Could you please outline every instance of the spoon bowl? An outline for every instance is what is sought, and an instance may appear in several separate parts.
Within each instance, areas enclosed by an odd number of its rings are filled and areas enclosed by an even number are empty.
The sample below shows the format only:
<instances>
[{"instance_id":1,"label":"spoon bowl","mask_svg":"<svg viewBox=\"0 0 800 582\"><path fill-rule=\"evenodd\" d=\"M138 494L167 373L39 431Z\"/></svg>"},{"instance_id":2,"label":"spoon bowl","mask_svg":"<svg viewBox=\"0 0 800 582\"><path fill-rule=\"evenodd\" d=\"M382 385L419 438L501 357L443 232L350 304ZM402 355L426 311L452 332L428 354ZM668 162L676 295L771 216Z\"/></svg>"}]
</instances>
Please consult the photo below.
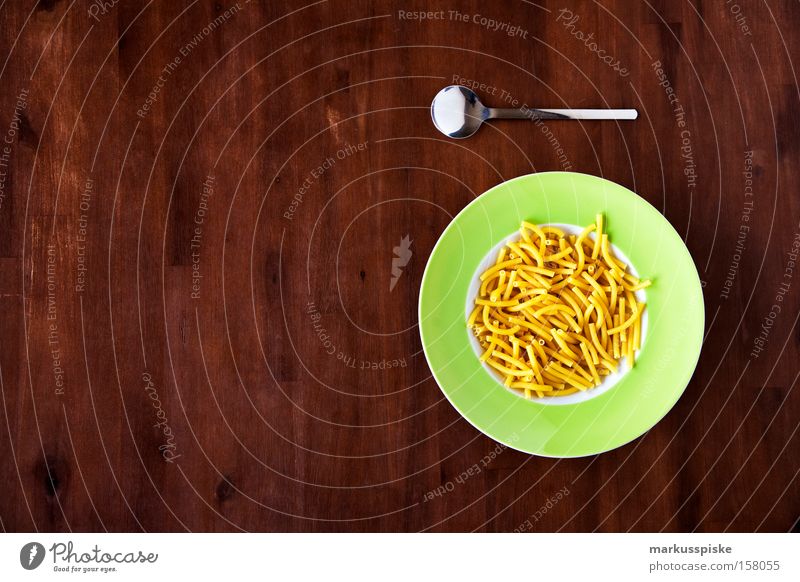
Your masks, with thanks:
<instances>
[{"instance_id":1,"label":"spoon bowl","mask_svg":"<svg viewBox=\"0 0 800 582\"><path fill-rule=\"evenodd\" d=\"M434 124L438 130L449 137L460 139L469 137L476 132L489 115L489 110L479 99L476 93L464 86L453 85L444 88L436 96L431 105L431 114Z\"/></svg>"}]
</instances>

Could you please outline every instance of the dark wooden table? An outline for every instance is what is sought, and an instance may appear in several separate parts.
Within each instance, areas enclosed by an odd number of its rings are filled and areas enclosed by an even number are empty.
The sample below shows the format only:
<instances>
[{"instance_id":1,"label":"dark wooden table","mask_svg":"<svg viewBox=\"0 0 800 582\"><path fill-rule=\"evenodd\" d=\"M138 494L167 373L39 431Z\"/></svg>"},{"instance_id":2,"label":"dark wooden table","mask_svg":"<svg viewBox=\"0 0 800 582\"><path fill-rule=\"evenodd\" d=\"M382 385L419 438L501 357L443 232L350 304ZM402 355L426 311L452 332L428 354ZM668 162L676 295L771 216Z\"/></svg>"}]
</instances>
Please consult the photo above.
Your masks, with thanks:
<instances>
[{"instance_id":1,"label":"dark wooden table","mask_svg":"<svg viewBox=\"0 0 800 582\"><path fill-rule=\"evenodd\" d=\"M0 4L0 389L0 523L5 531L660 531L787 531L798 528L800 458L798 374L800 283L800 83L800 5L796 2L566 2L170 1L8 0ZM503 449L468 425L443 397L425 362L416 326L420 279L430 250L452 217L489 187L520 174L561 169L600 175L627 186L659 208L684 238L704 283L707 336L695 376L675 408L643 438L601 456L570 460L539 458ZM496 123L466 142L447 141L431 125L427 105L442 85L473 83L489 105L509 103L556 107L636 107L642 113L636 123Z\"/></svg>"}]
</instances>

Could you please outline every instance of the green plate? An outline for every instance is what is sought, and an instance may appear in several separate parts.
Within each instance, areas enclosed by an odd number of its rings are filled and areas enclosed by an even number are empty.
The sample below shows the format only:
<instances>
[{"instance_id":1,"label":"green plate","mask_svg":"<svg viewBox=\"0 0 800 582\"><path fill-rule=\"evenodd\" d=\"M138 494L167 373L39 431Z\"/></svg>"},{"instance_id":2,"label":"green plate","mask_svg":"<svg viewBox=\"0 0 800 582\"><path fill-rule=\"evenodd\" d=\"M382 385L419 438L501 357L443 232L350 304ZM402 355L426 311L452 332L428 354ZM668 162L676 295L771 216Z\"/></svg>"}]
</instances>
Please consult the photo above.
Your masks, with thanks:
<instances>
[{"instance_id":1,"label":"green plate","mask_svg":"<svg viewBox=\"0 0 800 582\"><path fill-rule=\"evenodd\" d=\"M704 306L700 281L693 261L679 234L653 206L623 186L594 176L564 172L545 172L518 177L496 186L469 204L448 226L433 249L423 276L419 304L420 335L428 364L442 392L463 417L487 436L518 450L547 457L579 457L608 451L627 443L647 432L673 407L690 380L700 353L704 328ZM583 401L564 404L525 399L504 388L480 363L468 336L465 314L470 284L486 254L518 228L521 221L589 225L598 213L604 213L609 240L626 255L639 275L654 282L647 290L647 328L636 365L608 390L597 389L597 395Z\"/></svg>"}]
</instances>

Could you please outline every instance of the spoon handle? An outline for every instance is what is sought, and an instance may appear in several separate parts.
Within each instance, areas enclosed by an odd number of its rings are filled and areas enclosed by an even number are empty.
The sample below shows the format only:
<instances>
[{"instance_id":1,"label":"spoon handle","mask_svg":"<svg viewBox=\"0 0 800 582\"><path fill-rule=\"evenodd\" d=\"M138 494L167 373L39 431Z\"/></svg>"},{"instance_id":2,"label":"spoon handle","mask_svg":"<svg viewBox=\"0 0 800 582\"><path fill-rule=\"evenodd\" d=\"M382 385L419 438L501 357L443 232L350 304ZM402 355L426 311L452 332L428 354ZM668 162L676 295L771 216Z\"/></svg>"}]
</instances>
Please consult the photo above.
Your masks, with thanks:
<instances>
[{"instance_id":1,"label":"spoon handle","mask_svg":"<svg viewBox=\"0 0 800 582\"><path fill-rule=\"evenodd\" d=\"M527 119L534 120L538 119L545 120L634 120L639 116L636 109L528 109L489 108L489 119Z\"/></svg>"}]
</instances>

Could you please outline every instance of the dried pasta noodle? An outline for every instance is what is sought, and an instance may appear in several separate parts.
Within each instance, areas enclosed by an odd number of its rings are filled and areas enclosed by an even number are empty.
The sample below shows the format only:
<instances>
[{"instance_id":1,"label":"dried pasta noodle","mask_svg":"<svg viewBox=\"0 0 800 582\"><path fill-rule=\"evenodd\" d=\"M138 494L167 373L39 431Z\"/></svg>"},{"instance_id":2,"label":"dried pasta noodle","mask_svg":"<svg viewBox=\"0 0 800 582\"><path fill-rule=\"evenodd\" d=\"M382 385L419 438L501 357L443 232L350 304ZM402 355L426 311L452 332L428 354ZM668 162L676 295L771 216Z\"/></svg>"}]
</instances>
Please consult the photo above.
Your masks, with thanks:
<instances>
[{"instance_id":1,"label":"dried pasta noodle","mask_svg":"<svg viewBox=\"0 0 800 582\"><path fill-rule=\"evenodd\" d=\"M505 386L519 391L527 397L562 396L591 389L600 385L605 376L617 370L620 359L625 358L633 367L641 339L641 322L646 303L638 301L635 292L652 284L649 280L641 280L628 272L628 266L614 255L604 228L603 215L597 215L595 223L588 226L578 235L568 235L558 228L522 222L519 240L507 243L499 252L494 264L480 276L480 288L467 324L484 350L480 359L502 376Z\"/></svg>"}]
</instances>

